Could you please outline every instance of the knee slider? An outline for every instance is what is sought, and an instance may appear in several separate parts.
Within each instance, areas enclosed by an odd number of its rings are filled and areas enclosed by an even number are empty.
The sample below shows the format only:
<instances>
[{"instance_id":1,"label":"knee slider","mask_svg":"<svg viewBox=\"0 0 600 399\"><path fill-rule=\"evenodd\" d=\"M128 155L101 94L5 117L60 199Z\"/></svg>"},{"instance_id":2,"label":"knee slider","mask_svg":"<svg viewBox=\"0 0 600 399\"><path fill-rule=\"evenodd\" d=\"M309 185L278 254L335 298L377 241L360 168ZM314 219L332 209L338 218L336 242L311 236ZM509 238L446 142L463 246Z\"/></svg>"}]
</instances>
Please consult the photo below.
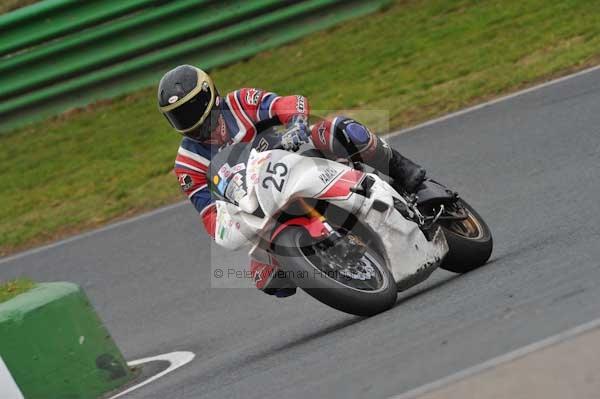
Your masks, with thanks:
<instances>
[{"instance_id":1,"label":"knee slider","mask_svg":"<svg viewBox=\"0 0 600 399\"><path fill-rule=\"evenodd\" d=\"M361 124L353 122L345 126L345 131L346 135L350 141L354 144L358 146L364 145L368 143L371 137L371 134L366 127Z\"/></svg>"}]
</instances>

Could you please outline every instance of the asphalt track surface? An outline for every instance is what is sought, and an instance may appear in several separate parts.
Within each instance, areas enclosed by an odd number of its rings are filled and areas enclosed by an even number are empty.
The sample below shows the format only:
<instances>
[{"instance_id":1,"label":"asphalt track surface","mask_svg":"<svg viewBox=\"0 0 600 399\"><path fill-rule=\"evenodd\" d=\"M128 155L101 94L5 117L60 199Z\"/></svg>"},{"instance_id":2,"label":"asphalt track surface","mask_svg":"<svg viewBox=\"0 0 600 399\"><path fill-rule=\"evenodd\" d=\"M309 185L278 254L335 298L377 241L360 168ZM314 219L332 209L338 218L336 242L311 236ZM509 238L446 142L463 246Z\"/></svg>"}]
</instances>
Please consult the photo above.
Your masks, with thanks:
<instances>
[{"instance_id":1,"label":"asphalt track surface","mask_svg":"<svg viewBox=\"0 0 600 399\"><path fill-rule=\"evenodd\" d=\"M224 265L245 265L245 253L226 254L209 248L192 206L177 206L46 249L0 262L0 280L25 274L39 281L70 280L83 285L128 360L179 350L193 351L198 356L191 364L126 397L131 398L302 398L313 397L378 398L399 394L593 319L600 317L600 70L594 71L390 138L392 145L426 165L430 174L458 190L486 219L494 234L495 248L490 264L463 277L437 270L429 281L400 295L397 305L390 311L368 319L350 316L328 308L303 293L279 301L252 289L211 289L210 254Z\"/></svg>"}]
</instances>

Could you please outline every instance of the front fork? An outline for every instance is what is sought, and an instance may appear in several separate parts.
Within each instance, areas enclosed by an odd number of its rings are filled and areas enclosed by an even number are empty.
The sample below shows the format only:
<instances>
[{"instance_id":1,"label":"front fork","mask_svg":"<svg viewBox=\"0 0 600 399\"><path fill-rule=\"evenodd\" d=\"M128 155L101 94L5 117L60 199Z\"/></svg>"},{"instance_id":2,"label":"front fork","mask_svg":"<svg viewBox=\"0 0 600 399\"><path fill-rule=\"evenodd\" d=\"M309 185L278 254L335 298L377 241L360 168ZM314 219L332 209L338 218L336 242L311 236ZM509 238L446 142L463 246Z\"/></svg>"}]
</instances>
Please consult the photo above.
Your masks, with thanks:
<instances>
[{"instance_id":1,"label":"front fork","mask_svg":"<svg viewBox=\"0 0 600 399\"><path fill-rule=\"evenodd\" d=\"M299 199L300 204L305 211L308 217L312 220L317 220L323 227L316 246L326 257L334 257L342 259L346 258L350 261L362 258L367 249L365 243L357 236L350 233L344 236L336 230L327 222L325 217L321 213L311 206L303 199Z\"/></svg>"},{"instance_id":2,"label":"front fork","mask_svg":"<svg viewBox=\"0 0 600 399\"><path fill-rule=\"evenodd\" d=\"M323 226L321 236L327 236L331 234L334 230L329 224L324 216L318 211L313 207L308 204L304 199L300 198L298 201L300 205L304 210L309 218L318 220Z\"/></svg>"},{"instance_id":3,"label":"front fork","mask_svg":"<svg viewBox=\"0 0 600 399\"><path fill-rule=\"evenodd\" d=\"M290 226L299 226L304 228L310 235L313 239L320 241L325 240L333 234L337 233L326 220L324 216L319 213L315 208L311 206L303 199L299 199L298 202L304 211L306 215L297 217L285 221L276 228L271 235L271 242L285 229Z\"/></svg>"}]
</instances>

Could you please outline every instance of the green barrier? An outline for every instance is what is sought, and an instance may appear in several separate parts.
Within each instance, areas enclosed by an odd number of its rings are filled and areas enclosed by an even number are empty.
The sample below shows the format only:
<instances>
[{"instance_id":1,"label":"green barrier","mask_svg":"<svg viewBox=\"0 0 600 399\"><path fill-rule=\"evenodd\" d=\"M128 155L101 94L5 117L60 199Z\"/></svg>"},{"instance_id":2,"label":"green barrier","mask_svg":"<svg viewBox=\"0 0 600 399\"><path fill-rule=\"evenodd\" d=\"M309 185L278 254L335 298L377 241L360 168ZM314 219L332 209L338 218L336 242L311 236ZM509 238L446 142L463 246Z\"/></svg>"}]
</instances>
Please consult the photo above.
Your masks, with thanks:
<instances>
[{"instance_id":1,"label":"green barrier","mask_svg":"<svg viewBox=\"0 0 600 399\"><path fill-rule=\"evenodd\" d=\"M0 73L23 68L32 63L55 56L64 54L71 50L75 54L79 54L89 48L93 48L94 44L109 40L116 41L121 37L129 34L135 29L146 29L160 23L164 20L168 21L179 14L187 11L191 8L202 6L209 0L182 0L166 4L164 7L153 8L141 11L135 18L120 19L109 24L102 25L95 29L90 29L77 34L68 36L60 40L36 47L28 51L16 54L0 62ZM36 4L44 4L44 1Z\"/></svg>"},{"instance_id":2,"label":"green barrier","mask_svg":"<svg viewBox=\"0 0 600 399\"><path fill-rule=\"evenodd\" d=\"M194 51L227 42L267 27L290 19L320 8L325 4L329 5L337 2L337 0L312 0L255 18L244 22L244 24L236 25L196 39L192 39L170 47L162 51L153 52L83 76L46 88L38 90L30 94L0 104L0 115L30 104L49 99L59 94L75 91L79 91L90 85L95 84L127 74L135 72L171 59L181 58ZM210 57L200 64L206 69L217 65L210 65ZM236 54L237 59L242 58Z\"/></svg>"},{"instance_id":3,"label":"green barrier","mask_svg":"<svg viewBox=\"0 0 600 399\"><path fill-rule=\"evenodd\" d=\"M20 107L51 98L59 94L80 90L90 85L95 84L127 74L130 74L166 60L180 58L193 51L230 41L235 38L242 37L258 30L290 19L320 8L324 5L334 4L338 0L310 0L310 1L276 11L253 19L247 20L242 24L232 26L198 38L189 40L169 47L163 51L153 52L83 76L47 88L43 88L32 93L0 104L0 115L7 113ZM201 64L208 69L208 59Z\"/></svg>"},{"instance_id":4,"label":"green barrier","mask_svg":"<svg viewBox=\"0 0 600 399\"><path fill-rule=\"evenodd\" d=\"M0 305L0 356L26 399L74 399L78 398L87 399L94 398L121 386L133 377L121 354L84 294L76 285L69 283L45 283Z\"/></svg>"},{"instance_id":5,"label":"green barrier","mask_svg":"<svg viewBox=\"0 0 600 399\"><path fill-rule=\"evenodd\" d=\"M2 33L2 40L0 44L0 57L13 51L41 43L55 38L123 15L158 2L158 0L129 0L125 1L115 0L96 0L94 1L79 1L64 7L60 7L53 10L58 11L50 16L41 14L41 18L34 18L26 24L18 24Z\"/></svg>"},{"instance_id":6,"label":"green barrier","mask_svg":"<svg viewBox=\"0 0 600 399\"><path fill-rule=\"evenodd\" d=\"M364 1L356 0L306 0L302 1L242 0L205 1L175 0L141 10L112 22L90 28L82 32L0 59L0 131L6 131L16 126L61 112L71 107L80 106L99 99L107 98L156 83L165 70L183 62L197 64L205 70L231 63L349 19L381 9L389 0Z\"/></svg>"},{"instance_id":7,"label":"green barrier","mask_svg":"<svg viewBox=\"0 0 600 399\"><path fill-rule=\"evenodd\" d=\"M221 6L203 7L196 8L171 18L165 18L163 12L158 24L141 26L137 16L134 21L141 28L130 32L124 40L115 40L101 41L97 38L91 39L95 42L88 47L83 47L78 51L67 53L50 63L38 63L27 68L27 74L23 74L22 68L13 67L11 71L6 71L5 65L0 68L3 72L0 76L0 101L7 99L31 89L38 89L52 83L95 70L102 66L181 40L188 37L207 32L216 27L225 26L229 23L244 18L248 18L260 11L264 12L282 2L279 0L245 0L235 2L225 7ZM77 45L82 46L81 42Z\"/></svg>"},{"instance_id":8,"label":"green barrier","mask_svg":"<svg viewBox=\"0 0 600 399\"><path fill-rule=\"evenodd\" d=\"M75 5L79 0L45 0L26 7L20 8L12 12L0 15L0 32L5 29L15 25L28 23L33 19L39 19L44 18L67 7Z\"/></svg>"}]
</instances>

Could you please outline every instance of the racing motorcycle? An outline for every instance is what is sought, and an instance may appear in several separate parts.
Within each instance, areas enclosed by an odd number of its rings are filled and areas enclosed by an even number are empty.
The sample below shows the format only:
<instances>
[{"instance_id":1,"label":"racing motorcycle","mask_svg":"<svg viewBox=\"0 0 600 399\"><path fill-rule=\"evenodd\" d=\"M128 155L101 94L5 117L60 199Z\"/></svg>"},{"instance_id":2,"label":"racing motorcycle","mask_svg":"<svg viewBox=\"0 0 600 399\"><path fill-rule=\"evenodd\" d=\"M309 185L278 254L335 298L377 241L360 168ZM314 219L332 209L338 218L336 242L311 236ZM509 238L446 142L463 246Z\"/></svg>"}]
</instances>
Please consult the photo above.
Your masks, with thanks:
<instances>
[{"instance_id":1,"label":"racing motorcycle","mask_svg":"<svg viewBox=\"0 0 600 399\"><path fill-rule=\"evenodd\" d=\"M433 180L426 180L417 195L395 190L380 174L367 172L361 164L349 162L345 164L327 159L314 149L295 154L270 146L240 143L226 147L214 156L209 166L210 189L217 200L216 242L227 248L235 250L251 243L250 256L262 262L278 261L277 277L294 284L319 301L341 311L360 316L370 316L391 308L396 303L397 293L423 282L438 267L457 273L465 273L485 264L491 254L493 244L490 230L479 214L459 195Z\"/></svg>"}]
</instances>

